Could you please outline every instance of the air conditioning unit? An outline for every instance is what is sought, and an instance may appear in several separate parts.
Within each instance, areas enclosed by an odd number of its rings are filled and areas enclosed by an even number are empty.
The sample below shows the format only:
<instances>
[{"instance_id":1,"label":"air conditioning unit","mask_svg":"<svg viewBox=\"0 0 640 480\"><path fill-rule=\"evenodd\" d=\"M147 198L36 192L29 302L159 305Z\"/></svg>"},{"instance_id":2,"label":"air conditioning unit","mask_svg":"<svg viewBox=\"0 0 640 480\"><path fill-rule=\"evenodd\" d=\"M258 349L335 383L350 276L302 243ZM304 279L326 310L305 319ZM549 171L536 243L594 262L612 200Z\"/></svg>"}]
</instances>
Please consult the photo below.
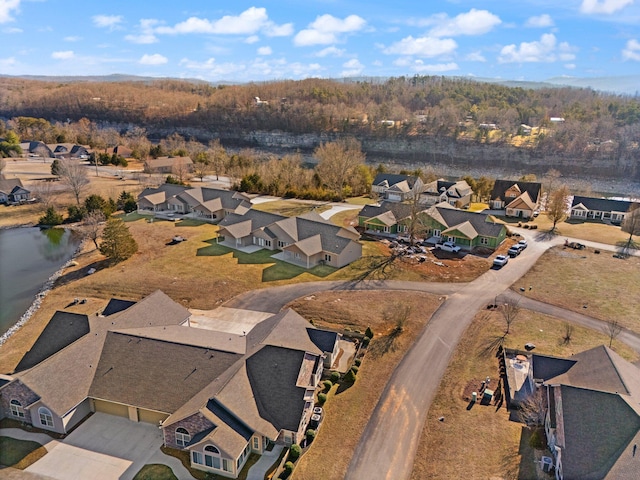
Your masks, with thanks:
<instances>
[{"instance_id":1,"label":"air conditioning unit","mask_svg":"<svg viewBox=\"0 0 640 480\"><path fill-rule=\"evenodd\" d=\"M548 473L552 472L553 468L553 461L552 457L542 456L541 461L541 467L544 472Z\"/></svg>"}]
</instances>

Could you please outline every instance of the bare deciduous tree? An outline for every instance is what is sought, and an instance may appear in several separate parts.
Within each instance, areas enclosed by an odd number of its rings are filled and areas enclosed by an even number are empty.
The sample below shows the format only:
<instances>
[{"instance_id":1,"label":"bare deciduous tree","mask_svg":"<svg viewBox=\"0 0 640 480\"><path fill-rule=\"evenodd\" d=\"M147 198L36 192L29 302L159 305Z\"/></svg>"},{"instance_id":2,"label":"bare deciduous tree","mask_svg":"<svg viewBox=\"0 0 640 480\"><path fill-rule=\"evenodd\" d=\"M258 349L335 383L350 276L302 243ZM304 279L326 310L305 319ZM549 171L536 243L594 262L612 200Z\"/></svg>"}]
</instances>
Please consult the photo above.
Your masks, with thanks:
<instances>
[{"instance_id":1,"label":"bare deciduous tree","mask_svg":"<svg viewBox=\"0 0 640 480\"><path fill-rule=\"evenodd\" d=\"M536 427L544 425L545 421L547 405L545 390L542 388L538 388L524 400L519 403L518 410L518 416L522 422L529 426L534 426Z\"/></svg>"},{"instance_id":2,"label":"bare deciduous tree","mask_svg":"<svg viewBox=\"0 0 640 480\"><path fill-rule=\"evenodd\" d=\"M191 167L190 166L183 157L176 158L172 168L172 172L180 183L184 183L186 181L188 176L191 171Z\"/></svg>"},{"instance_id":3,"label":"bare deciduous tree","mask_svg":"<svg viewBox=\"0 0 640 480\"><path fill-rule=\"evenodd\" d=\"M210 141L208 145L208 153L213 171L215 171L216 176L216 180L219 180L219 175L224 172L225 165L228 159L227 153L220 143L219 139L215 139L217 140Z\"/></svg>"},{"instance_id":4,"label":"bare deciduous tree","mask_svg":"<svg viewBox=\"0 0 640 480\"><path fill-rule=\"evenodd\" d=\"M86 238L92 240L96 248L99 249L99 244L98 246L97 240L99 236L101 225L105 220L105 216L102 211L95 210L90 212L84 217L83 222L81 228L82 235Z\"/></svg>"},{"instance_id":5,"label":"bare deciduous tree","mask_svg":"<svg viewBox=\"0 0 640 480\"><path fill-rule=\"evenodd\" d=\"M635 206L637 207L626 215L621 227L623 232L629 233L629 237L626 244L625 249L625 253L628 253L628 251L631 247L633 242L631 237L640 235L640 206Z\"/></svg>"},{"instance_id":6,"label":"bare deciduous tree","mask_svg":"<svg viewBox=\"0 0 640 480\"><path fill-rule=\"evenodd\" d=\"M501 305L499 310L504 320L506 325L506 329L504 333L506 335L510 333L510 328L513 323L517 318L519 314L521 309L519 305L519 301L510 299Z\"/></svg>"},{"instance_id":7,"label":"bare deciduous tree","mask_svg":"<svg viewBox=\"0 0 640 480\"><path fill-rule=\"evenodd\" d=\"M343 188L347 180L358 165L364 163L365 155L361 150L361 146L359 142L353 138L347 138L335 142L323 143L315 150L314 154L319 161L316 171L324 184L331 190L335 192L339 199L343 199Z\"/></svg>"},{"instance_id":8,"label":"bare deciduous tree","mask_svg":"<svg viewBox=\"0 0 640 480\"><path fill-rule=\"evenodd\" d=\"M547 206L547 215L553 223L551 230L553 233L556 229L556 225L567 217L569 190L566 185L562 185L553 192L551 194L548 199Z\"/></svg>"},{"instance_id":9,"label":"bare deciduous tree","mask_svg":"<svg viewBox=\"0 0 640 480\"><path fill-rule=\"evenodd\" d=\"M44 210L51 206L56 194L53 182L47 181L40 181L32 186L32 191L34 196L42 205Z\"/></svg>"},{"instance_id":10,"label":"bare deciduous tree","mask_svg":"<svg viewBox=\"0 0 640 480\"><path fill-rule=\"evenodd\" d=\"M565 321L563 325L564 333L562 341L563 345L569 345L571 342L574 329L574 326L570 323Z\"/></svg>"},{"instance_id":11,"label":"bare deciduous tree","mask_svg":"<svg viewBox=\"0 0 640 480\"><path fill-rule=\"evenodd\" d=\"M603 328L604 333L608 335L609 339L609 348L611 348L613 340L620 334L622 330L622 326L618 320L608 320Z\"/></svg>"},{"instance_id":12,"label":"bare deciduous tree","mask_svg":"<svg viewBox=\"0 0 640 480\"><path fill-rule=\"evenodd\" d=\"M80 196L89 184L89 180L86 167L76 160L64 159L60 161L58 172L61 180L72 192L78 205L80 205Z\"/></svg>"}]
</instances>

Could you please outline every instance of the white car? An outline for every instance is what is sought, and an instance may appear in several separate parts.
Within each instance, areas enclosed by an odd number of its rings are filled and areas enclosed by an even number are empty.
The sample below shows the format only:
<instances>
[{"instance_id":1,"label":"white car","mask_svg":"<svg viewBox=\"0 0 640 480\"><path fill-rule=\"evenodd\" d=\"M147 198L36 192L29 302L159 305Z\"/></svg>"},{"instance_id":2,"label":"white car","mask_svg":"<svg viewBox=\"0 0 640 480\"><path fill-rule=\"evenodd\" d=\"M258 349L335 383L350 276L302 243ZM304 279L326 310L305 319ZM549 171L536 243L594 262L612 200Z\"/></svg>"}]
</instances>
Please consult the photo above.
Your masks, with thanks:
<instances>
[{"instance_id":1,"label":"white car","mask_svg":"<svg viewBox=\"0 0 640 480\"><path fill-rule=\"evenodd\" d=\"M521 249L519 250L523 250L527 248L528 244L526 239L520 239L516 245Z\"/></svg>"},{"instance_id":2,"label":"white car","mask_svg":"<svg viewBox=\"0 0 640 480\"><path fill-rule=\"evenodd\" d=\"M497 267L502 267L508 263L509 257L505 255L498 255L493 261L493 265Z\"/></svg>"},{"instance_id":3,"label":"white car","mask_svg":"<svg viewBox=\"0 0 640 480\"><path fill-rule=\"evenodd\" d=\"M454 253L458 253L461 249L462 248L456 245L452 242L445 242L443 243L439 243L435 245L436 249Z\"/></svg>"}]
</instances>

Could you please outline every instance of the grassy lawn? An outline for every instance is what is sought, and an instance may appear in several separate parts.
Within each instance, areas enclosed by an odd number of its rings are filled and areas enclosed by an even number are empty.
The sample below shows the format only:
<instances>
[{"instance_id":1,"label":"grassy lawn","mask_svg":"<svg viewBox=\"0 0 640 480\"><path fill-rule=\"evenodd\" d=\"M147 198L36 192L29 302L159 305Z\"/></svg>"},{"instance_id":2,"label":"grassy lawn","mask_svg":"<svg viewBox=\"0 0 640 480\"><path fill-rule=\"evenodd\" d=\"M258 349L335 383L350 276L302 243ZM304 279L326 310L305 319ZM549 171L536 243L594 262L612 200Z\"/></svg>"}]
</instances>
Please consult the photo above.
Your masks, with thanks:
<instances>
[{"instance_id":1,"label":"grassy lawn","mask_svg":"<svg viewBox=\"0 0 640 480\"><path fill-rule=\"evenodd\" d=\"M358 214L360 210L353 209L355 210L345 210L337 213L333 215L330 219L333 223L339 226L344 227L353 227L357 226L357 220Z\"/></svg>"},{"instance_id":2,"label":"grassy lawn","mask_svg":"<svg viewBox=\"0 0 640 480\"><path fill-rule=\"evenodd\" d=\"M20 440L2 436L0 438L0 465L9 466L18 469L23 470L41 458L47 453L46 449L36 442Z\"/></svg>"},{"instance_id":3,"label":"grassy lawn","mask_svg":"<svg viewBox=\"0 0 640 480\"><path fill-rule=\"evenodd\" d=\"M255 205L252 207L253 209L288 216L296 216L311 212L313 211L319 214L331 208L328 204L316 204L291 200L275 200L277 201L266 202Z\"/></svg>"},{"instance_id":4,"label":"grassy lawn","mask_svg":"<svg viewBox=\"0 0 640 480\"><path fill-rule=\"evenodd\" d=\"M135 476L133 480L178 480L169 466L160 464L148 464L143 467Z\"/></svg>"},{"instance_id":5,"label":"grassy lawn","mask_svg":"<svg viewBox=\"0 0 640 480\"><path fill-rule=\"evenodd\" d=\"M505 406L475 404L469 409L468 389L479 389L482 380L489 375L493 388L499 377L497 360L493 352L488 351L489 345L504 332L504 322L498 312L480 312L463 336L445 373L427 418L416 456L412 478L416 480L461 478L482 479L496 478L529 480L536 478L533 467L534 453L528 443L528 431L519 423L511 421ZM570 345L563 344L564 321L528 311L523 311L511 327L505 346L509 348L523 348L524 343L533 342L536 346L536 353L560 356L567 356L608 342L608 338L603 333L575 326ZM614 340L613 348L626 359L632 361L637 360L636 352Z\"/></svg>"},{"instance_id":6,"label":"grassy lawn","mask_svg":"<svg viewBox=\"0 0 640 480\"><path fill-rule=\"evenodd\" d=\"M298 462L294 477L307 480L342 479L372 411L378 401L383 389L398 363L424 327L439 304L437 296L413 292L394 292L390 295L382 295L378 292L351 291L347 292L326 292L295 301L290 305L299 313L321 327L364 332L369 325L375 335L362 362L355 385L345 389L334 386L329 393L325 407L326 417L311 447ZM392 343L389 334L396 325L398 305L407 305L412 308L402 334Z\"/></svg>"},{"instance_id":7,"label":"grassy lawn","mask_svg":"<svg viewBox=\"0 0 640 480\"><path fill-rule=\"evenodd\" d=\"M544 254L525 276L512 286L517 292L521 286L526 289L526 295L536 299L604 320L617 320L626 327L640 333L640 297L637 293L637 287L640 283L640 258L632 257L625 259L614 258L610 252L594 253L592 249L580 250L566 249L560 246L551 249ZM528 290L529 286L533 286L532 290Z\"/></svg>"},{"instance_id":8,"label":"grassy lawn","mask_svg":"<svg viewBox=\"0 0 640 480\"><path fill-rule=\"evenodd\" d=\"M489 205L485 203L470 203L468 211L473 212L479 212L489 208Z\"/></svg>"},{"instance_id":9,"label":"grassy lawn","mask_svg":"<svg viewBox=\"0 0 640 480\"><path fill-rule=\"evenodd\" d=\"M344 203L347 203L357 205L365 205L377 203L376 200L373 199L367 196L358 196L360 197L355 197L347 198Z\"/></svg>"}]
</instances>

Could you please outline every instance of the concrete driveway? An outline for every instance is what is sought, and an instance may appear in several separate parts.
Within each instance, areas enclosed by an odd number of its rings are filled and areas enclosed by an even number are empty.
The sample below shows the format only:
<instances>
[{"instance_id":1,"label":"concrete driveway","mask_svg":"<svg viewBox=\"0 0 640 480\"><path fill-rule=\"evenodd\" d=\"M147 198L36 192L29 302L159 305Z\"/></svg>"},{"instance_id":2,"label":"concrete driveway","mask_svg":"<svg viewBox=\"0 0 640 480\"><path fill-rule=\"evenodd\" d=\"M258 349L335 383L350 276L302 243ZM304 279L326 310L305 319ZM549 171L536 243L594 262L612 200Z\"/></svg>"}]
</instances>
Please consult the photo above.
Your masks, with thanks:
<instances>
[{"instance_id":1,"label":"concrete driveway","mask_svg":"<svg viewBox=\"0 0 640 480\"><path fill-rule=\"evenodd\" d=\"M41 459L25 470L31 473L41 474L57 480L96 479L105 480L132 479L135 475L159 449L163 442L161 431L156 425L132 422L127 419L100 413L95 413L61 442L56 445Z\"/></svg>"}]
</instances>

